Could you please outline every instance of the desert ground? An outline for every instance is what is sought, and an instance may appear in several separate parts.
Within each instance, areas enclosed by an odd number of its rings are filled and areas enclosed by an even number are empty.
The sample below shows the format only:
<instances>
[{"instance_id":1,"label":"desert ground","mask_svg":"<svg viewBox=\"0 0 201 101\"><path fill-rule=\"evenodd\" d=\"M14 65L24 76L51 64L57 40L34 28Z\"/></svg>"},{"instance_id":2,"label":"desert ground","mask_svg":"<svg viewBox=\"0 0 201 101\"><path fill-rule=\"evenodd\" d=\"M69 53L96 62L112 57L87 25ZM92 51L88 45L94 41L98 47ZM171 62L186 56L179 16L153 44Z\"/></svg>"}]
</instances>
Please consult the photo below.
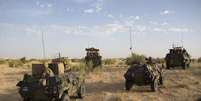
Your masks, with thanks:
<instances>
[{"instance_id":1,"label":"desert ground","mask_svg":"<svg viewBox=\"0 0 201 101\"><path fill-rule=\"evenodd\" d=\"M128 67L114 66L104 66L102 70L97 71L90 73L87 75L86 80L87 91L86 96L82 99L76 99L74 98L71 100L76 101L199 101L201 98L201 64L197 63L193 63L189 69L185 70L180 69L172 70L166 70L165 72L164 85L159 87L159 90L156 92L151 92L149 86L145 86L141 87L137 86L134 86L131 91L127 92L124 88L124 80L123 75L126 71ZM22 79L24 73L28 73L32 69L26 67L22 68L11 68L6 65L0 65L0 101L20 101L22 100L19 95L17 91L18 88L15 86L18 81Z\"/></svg>"}]
</instances>

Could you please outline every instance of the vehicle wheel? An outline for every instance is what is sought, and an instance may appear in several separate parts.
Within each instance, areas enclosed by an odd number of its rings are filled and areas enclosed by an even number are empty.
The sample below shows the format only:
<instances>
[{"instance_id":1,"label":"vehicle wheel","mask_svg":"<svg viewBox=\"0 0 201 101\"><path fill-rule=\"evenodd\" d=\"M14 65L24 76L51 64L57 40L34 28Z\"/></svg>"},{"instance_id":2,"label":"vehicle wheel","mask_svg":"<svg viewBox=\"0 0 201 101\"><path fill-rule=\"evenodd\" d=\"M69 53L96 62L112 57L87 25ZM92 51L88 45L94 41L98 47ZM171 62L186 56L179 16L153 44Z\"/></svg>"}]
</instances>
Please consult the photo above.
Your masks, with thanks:
<instances>
[{"instance_id":1,"label":"vehicle wheel","mask_svg":"<svg viewBox=\"0 0 201 101\"><path fill-rule=\"evenodd\" d=\"M163 85L163 79L162 75L160 75L159 82L160 85Z\"/></svg>"},{"instance_id":2,"label":"vehicle wheel","mask_svg":"<svg viewBox=\"0 0 201 101\"><path fill-rule=\"evenodd\" d=\"M184 63L182 67L184 70L186 69L187 65Z\"/></svg>"},{"instance_id":3,"label":"vehicle wheel","mask_svg":"<svg viewBox=\"0 0 201 101\"><path fill-rule=\"evenodd\" d=\"M154 79L151 84L151 89L153 92L157 91L158 87L158 80L156 79Z\"/></svg>"},{"instance_id":4,"label":"vehicle wheel","mask_svg":"<svg viewBox=\"0 0 201 101\"><path fill-rule=\"evenodd\" d=\"M23 101L31 101L31 99L29 98L23 98Z\"/></svg>"},{"instance_id":5,"label":"vehicle wheel","mask_svg":"<svg viewBox=\"0 0 201 101\"><path fill-rule=\"evenodd\" d=\"M190 64L187 64L188 69L190 66Z\"/></svg>"},{"instance_id":6,"label":"vehicle wheel","mask_svg":"<svg viewBox=\"0 0 201 101\"><path fill-rule=\"evenodd\" d=\"M77 93L79 98L83 98L84 97L86 92L86 88L85 85L81 85L79 88Z\"/></svg>"},{"instance_id":7,"label":"vehicle wheel","mask_svg":"<svg viewBox=\"0 0 201 101\"><path fill-rule=\"evenodd\" d=\"M133 85L133 82L129 80L126 80L125 87L128 92L132 87Z\"/></svg>"},{"instance_id":8,"label":"vehicle wheel","mask_svg":"<svg viewBox=\"0 0 201 101\"><path fill-rule=\"evenodd\" d=\"M68 94L67 93L63 93L62 98L61 96L61 101L70 101L70 98Z\"/></svg>"},{"instance_id":9,"label":"vehicle wheel","mask_svg":"<svg viewBox=\"0 0 201 101\"><path fill-rule=\"evenodd\" d=\"M170 69L169 65L168 67L167 65L167 69Z\"/></svg>"},{"instance_id":10,"label":"vehicle wheel","mask_svg":"<svg viewBox=\"0 0 201 101\"><path fill-rule=\"evenodd\" d=\"M169 69L170 69L170 68L169 64L166 64L166 68Z\"/></svg>"}]
</instances>

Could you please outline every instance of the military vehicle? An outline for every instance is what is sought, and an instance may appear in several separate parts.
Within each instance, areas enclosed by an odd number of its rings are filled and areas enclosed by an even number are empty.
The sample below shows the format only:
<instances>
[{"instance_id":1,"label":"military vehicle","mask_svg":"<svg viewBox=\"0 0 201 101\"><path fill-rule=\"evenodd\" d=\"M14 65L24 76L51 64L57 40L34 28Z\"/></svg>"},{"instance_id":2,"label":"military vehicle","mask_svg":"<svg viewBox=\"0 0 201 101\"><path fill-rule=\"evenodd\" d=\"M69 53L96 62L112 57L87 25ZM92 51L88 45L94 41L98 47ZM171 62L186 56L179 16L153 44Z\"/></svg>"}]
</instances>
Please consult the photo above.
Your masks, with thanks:
<instances>
[{"instance_id":1,"label":"military vehicle","mask_svg":"<svg viewBox=\"0 0 201 101\"><path fill-rule=\"evenodd\" d=\"M152 91L156 91L158 87L158 85L162 85L163 83L163 74L162 67L158 66L160 65L153 64L151 65L147 64L143 64L139 63L140 64L132 64L124 75L126 82L125 81L125 86L126 90L128 90L129 91L132 87L134 85L142 86L146 85L150 85Z\"/></svg>"},{"instance_id":2,"label":"military vehicle","mask_svg":"<svg viewBox=\"0 0 201 101\"><path fill-rule=\"evenodd\" d=\"M67 57L62 57L60 56L57 58L52 59L52 63L62 63L64 65L65 71L70 71L71 68L69 66L69 61Z\"/></svg>"},{"instance_id":3,"label":"military vehicle","mask_svg":"<svg viewBox=\"0 0 201 101\"><path fill-rule=\"evenodd\" d=\"M92 47L93 48L88 48L84 49L88 52L87 53L85 57L85 60L87 65L90 64L91 61L93 66L92 67L94 68L98 66L101 66L102 64L101 58L102 58L99 53L99 49L94 48Z\"/></svg>"},{"instance_id":4,"label":"military vehicle","mask_svg":"<svg viewBox=\"0 0 201 101\"><path fill-rule=\"evenodd\" d=\"M84 97L85 91L85 85L84 87L85 82L84 77L78 74L73 72L69 72L65 73L64 70L64 65L61 63L51 63L47 66L43 64L32 64L32 74L25 74L23 80L18 82L16 86L20 87L19 88L19 93L23 99L23 101L70 101L70 96L74 96L75 94L79 97L81 98Z\"/></svg>"},{"instance_id":5,"label":"military vehicle","mask_svg":"<svg viewBox=\"0 0 201 101\"><path fill-rule=\"evenodd\" d=\"M167 69L170 69L172 66L172 68L180 66L184 69L185 69L190 66L190 62L191 62L190 56L186 50L185 48L181 47L172 47L174 48L170 49L168 54L166 54L165 61L166 61L166 65Z\"/></svg>"}]
</instances>

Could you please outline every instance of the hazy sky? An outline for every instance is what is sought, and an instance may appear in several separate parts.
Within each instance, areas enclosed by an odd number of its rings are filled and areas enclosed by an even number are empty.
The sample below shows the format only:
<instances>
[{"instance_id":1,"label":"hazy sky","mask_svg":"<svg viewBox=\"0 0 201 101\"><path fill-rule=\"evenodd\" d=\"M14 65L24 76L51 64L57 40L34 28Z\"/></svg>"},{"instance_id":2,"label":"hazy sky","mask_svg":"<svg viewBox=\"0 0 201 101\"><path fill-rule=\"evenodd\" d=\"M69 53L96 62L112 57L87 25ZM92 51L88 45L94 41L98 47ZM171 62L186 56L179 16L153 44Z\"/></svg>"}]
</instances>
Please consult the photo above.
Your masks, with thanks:
<instances>
[{"instance_id":1,"label":"hazy sky","mask_svg":"<svg viewBox=\"0 0 201 101\"><path fill-rule=\"evenodd\" d=\"M63 56L67 56L72 58L77 57L85 57L85 47L95 47L100 48L102 57L126 57L130 54L129 47L129 28L132 28L132 35L134 51L140 54L144 54L148 56L159 57L164 57L170 47L171 48L173 43L180 45L183 38L183 45L193 57L201 57L201 0L0 0L0 58L17 58L25 56L26 57L34 57L41 58L42 56L41 33L44 32L45 39L46 53L47 57L55 57L58 52L61 52Z\"/></svg>"}]
</instances>

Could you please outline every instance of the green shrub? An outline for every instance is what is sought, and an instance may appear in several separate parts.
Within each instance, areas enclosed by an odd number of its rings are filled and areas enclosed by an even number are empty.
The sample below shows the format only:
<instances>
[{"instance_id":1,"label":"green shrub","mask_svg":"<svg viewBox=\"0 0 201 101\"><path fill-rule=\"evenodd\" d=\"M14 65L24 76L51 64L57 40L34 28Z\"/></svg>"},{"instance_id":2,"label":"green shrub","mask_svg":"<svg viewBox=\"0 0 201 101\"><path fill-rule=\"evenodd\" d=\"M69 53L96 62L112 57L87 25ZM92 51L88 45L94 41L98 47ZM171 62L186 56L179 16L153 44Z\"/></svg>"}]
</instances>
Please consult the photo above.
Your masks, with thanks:
<instances>
[{"instance_id":1,"label":"green shrub","mask_svg":"<svg viewBox=\"0 0 201 101\"><path fill-rule=\"evenodd\" d=\"M153 62L158 63L165 63L165 60L162 58L157 58L153 60L155 61Z\"/></svg>"},{"instance_id":2,"label":"green shrub","mask_svg":"<svg viewBox=\"0 0 201 101\"><path fill-rule=\"evenodd\" d=\"M72 65L73 64L67 65L71 67L69 68L73 71L81 72L80 73L80 75L85 75L86 73L86 71L87 67L85 63L77 63L79 64L74 65L76 64Z\"/></svg>"},{"instance_id":3,"label":"green shrub","mask_svg":"<svg viewBox=\"0 0 201 101\"><path fill-rule=\"evenodd\" d=\"M78 64L76 65L70 65L70 69L73 71L79 71L80 69L80 65Z\"/></svg>"},{"instance_id":4,"label":"green shrub","mask_svg":"<svg viewBox=\"0 0 201 101\"><path fill-rule=\"evenodd\" d=\"M120 61L119 60L118 65L122 66L120 65L125 65L125 62L124 61Z\"/></svg>"},{"instance_id":5,"label":"green shrub","mask_svg":"<svg viewBox=\"0 0 201 101\"><path fill-rule=\"evenodd\" d=\"M85 60L83 59L71 59L72 62L83 62Z\"/></svg>"},{"instance_id":6,"label":"green shrub","mask_svg":"<svg viewBox=\"0 0 201 101\"><path fill-rule=\"evenodd\" d=\"M128 65L141 63L145 63L145 58L147 58L143 55L141 55L133 53L131 56L126 59L126 64Z\"/></svg>"},{"instance_id":7,"label":"green shrub","mask_svg":"<svg viewBox=\"0 0 201 101\"><path fill-rule=\"evenodd\" d=\"M9 68L10 67L18 67L23 66L24 62L23 64L22 61L18 60L12 60L8 61Z\"/></svg>"},{"instance_id":8,"label":"green shrub","mask_svg":"<svg viewBox=\"0 0 201 101\"><path fill-rule=\"evenodd\" d=\"M197 62L197 59L193 58L191 58L191 62L193 63Z\"/></svg>"},{"instance_id":9,"label":"green shrub","mask_svg":"<svg viewBox=\"0 0 201 101\"><path fill-rule=\"evenodd\" d=\"M94 65L92 61L90 61L86 63L86 71L88 71L88 72L93 70L93 67Z\"/></svg>"},{"instance_id":10,"label":"green shrub","mask_svg":"<svg viewBox=\"0 0 201 101\"><path fill-rule=\"evenodd\" d=\"M0 64L4 64L8 62L7 61L3 59L0 59Z\"/></svg>"},{"instance_id":11,"label":"green shrub","mask_svg":"<svg viewBox=\"0 0 201 101\"><path fill-rule=\"evenodd\" d=\"M32 58L28 60L26 61L29 62L39 61L39 59Z\"/></svg>"},{"instance_id":12,"label":"green shrub","mask_svg":"<svg viewBox=\"0 0 201 101\"><path fill-rule=\"evenodd\" d=\"M80 75L85 76L86 72L86 64L84 63L80 63L79 65L79 69Z\"/></svg>"},{"instance_id":13,"label":"green shrub","mask_svg":"<svg viewBox=\"0 0 201 101\"><path fill-rule=\"evenodd\" d=\"M22 57L21 59L20 57L20 61L25 64L27 62L26 57Z\"/></svg>"},{"instance_id":14,"label":"green shrub","mask_svg":"<svg viewBox=\"0 0 201 101\"><path fill-rule=\"evenodd\" d=\"M104 59L103 62L105 65L111 65L116 63L117 62L116 59Z\"/></svg>"},{"instance_id":15,"label":"green shrub","mask_svg":"<svg viewBox=\"0 0 201 101\"><path fill-rule=\"evenodd\" d=\"M198 62L201 63L201 56L199 59L198 57Z\"/></svg>"}]
</instances>

